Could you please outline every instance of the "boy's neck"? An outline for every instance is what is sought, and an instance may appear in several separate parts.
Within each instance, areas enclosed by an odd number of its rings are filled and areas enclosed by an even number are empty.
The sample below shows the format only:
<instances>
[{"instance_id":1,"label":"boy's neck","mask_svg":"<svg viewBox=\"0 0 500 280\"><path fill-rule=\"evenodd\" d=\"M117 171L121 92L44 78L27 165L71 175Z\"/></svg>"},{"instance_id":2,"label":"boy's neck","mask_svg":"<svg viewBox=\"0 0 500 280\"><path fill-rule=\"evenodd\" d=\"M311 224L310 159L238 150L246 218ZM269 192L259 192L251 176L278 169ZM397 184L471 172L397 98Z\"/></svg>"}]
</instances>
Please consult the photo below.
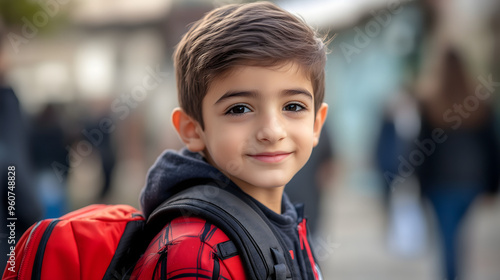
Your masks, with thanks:
<instances>
[{"instance_id":1,"label":"boy's neck","mask_svg":"<svg viewBox=\"0 0 500 280\"><path fill-rule=\"evenodd\" d=\"M218 167L210 156L208 152L204 151L202 155L208 163L216 168L230 179L243 191L258 201L271 210L281 215L282 205L282 198L284 190L284 186L269 188L259 187L253 186L243 181L241 181L227 173L222 169Z\"/></svg>"},{"instance_id":2,"label":"boy's neck","mask_svg":"<svg viewBox=\"0 0 500 280\"><path fill-rule=\"evenodd\" d=\"M251 196L258 201L271 210L281 215L282 209L282 197L284 189L284 186L280 187L272 188L259 188L243 186L239 186L244 192Z\"/></svg>"}]
</instances>

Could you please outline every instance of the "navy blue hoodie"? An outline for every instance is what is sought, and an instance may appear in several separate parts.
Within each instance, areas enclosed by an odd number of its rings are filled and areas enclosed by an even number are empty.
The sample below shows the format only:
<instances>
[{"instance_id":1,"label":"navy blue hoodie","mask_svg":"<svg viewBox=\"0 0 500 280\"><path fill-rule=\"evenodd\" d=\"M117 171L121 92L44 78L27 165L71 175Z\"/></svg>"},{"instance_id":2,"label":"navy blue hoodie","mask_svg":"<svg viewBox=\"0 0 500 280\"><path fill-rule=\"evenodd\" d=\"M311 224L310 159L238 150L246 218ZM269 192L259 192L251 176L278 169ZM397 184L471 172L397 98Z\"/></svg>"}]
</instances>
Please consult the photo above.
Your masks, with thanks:
<instances>
[{"instance_id":1,"label":"navy blue hoodie","mask_svg":"<svg viewBox=\"0 0 500 280\"><path fill-rule=\"evenodd\" d=\"M180 151L166 150L156 161L149 171L146 184L141 193L140 198L141 207L146 218L164 201L182 189L180 189L181 185L190 185L185 182L198 180L223 182L227 186L233 188L239 188L233 182L217 169L211 165L198 153L193 153L185 148ZM298 279L315 279L311 273L310 264L306 253L300 241L298 231L298 223L302 221L302 215L298 214L296 209L292 204L284 192L282 199L282 214L278 214L265 206L256 200L251 198L260 208L265 214L285 242L289 251L293 250L295 253L293 258L295 274L301 278ZM240 191L241 195L246 195L246 194Z\"/></svg>"}]
</instances>

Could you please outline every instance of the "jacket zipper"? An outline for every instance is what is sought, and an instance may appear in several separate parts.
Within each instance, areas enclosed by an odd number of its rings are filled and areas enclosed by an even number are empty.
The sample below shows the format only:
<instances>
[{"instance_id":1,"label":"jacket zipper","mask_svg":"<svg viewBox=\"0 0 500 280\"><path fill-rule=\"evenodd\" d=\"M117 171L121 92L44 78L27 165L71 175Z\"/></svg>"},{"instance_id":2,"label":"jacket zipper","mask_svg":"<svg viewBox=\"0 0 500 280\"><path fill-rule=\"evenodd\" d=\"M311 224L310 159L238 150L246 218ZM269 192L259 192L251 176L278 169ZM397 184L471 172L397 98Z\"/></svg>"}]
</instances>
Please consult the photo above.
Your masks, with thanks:
<instances>
[{"instance_id":1,"label":"jacket zipper","mask_svg":"<svg viewBox=\"0 0 500 280\"><path fill-rule=\"evenodd\" d=\"M36 253L35 258L34 264L32 272L32 280L40 280L44 254L47 243L50 237L51 233L53 229L60 220L58 219L54 219L54 220L50 222L50 223L45 230L40 241L38 249Z\"/></svg>"},{"instance_id":2,"label":"jacket zipper","mask_svg":"<svg viewBox=\"0 0 500 280\"><path fill-rule=\"evenodd\" d=\"M307 234L307 230L306 221L304 218L298 225L299 238L300 240L301 250L304 250L304 246L305 247L308 258L311 265L311 267L314 277L314 279L318 280L320 279L316 264L308 241Z\"/></svg>"}]
</instances>

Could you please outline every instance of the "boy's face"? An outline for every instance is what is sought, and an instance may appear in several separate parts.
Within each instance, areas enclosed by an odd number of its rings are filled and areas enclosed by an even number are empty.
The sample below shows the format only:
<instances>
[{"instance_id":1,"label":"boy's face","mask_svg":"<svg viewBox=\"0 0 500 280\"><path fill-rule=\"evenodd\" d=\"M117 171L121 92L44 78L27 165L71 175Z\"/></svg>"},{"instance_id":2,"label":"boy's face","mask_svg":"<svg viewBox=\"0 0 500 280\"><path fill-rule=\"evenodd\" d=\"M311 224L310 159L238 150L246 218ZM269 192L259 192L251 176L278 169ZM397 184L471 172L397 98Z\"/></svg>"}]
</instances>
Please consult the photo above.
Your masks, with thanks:
<instances>
[{"instance_id":1,"label":"boy's face","mask_svg":"<svg viewBox=\"0 0 500 280\"><path fill-rule=\"evenodd\" d=\"M202 110L205 129L197 128L204 145L204 151L208 161L249 194L263 188L284 187L307 161L313 148L317 143L322 125L326 116L327 105L323 104L315 118L313 86L307 75L295 64L288 63L279 67L268 68L253 66L240 66L230 71L227 75L217 78L212 82L206 95L202 102Z\"/></svg>"}]
</instances>

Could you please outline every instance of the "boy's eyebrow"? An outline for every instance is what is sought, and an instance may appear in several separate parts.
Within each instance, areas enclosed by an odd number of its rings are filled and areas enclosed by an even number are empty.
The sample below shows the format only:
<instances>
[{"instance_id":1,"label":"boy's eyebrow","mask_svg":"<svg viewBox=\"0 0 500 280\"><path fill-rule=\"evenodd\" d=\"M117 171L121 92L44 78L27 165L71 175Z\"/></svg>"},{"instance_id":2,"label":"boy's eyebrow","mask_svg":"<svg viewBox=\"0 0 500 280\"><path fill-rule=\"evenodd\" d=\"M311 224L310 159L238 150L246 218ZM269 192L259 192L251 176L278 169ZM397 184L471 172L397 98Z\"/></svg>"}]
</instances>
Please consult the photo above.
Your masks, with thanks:
<instances>
[{"instance_id":1,"label":"boy's eyebrow","mask_svg":"<svg viewBox=\"0 0 500 280\"><path fill-rule=\"evenodd\" d=\"M219 98L214 104L214 105L223 101L223 100L235 97L247 97L256 98L257 96L258 95L256 91L228 91ZM299 95L304 95L308 97L312 100L313 96L308 90L304 89L286 89L282 91L282 94L286 96Z\"/></svg>"},{"instance_id":2,"label":"boy's eyebrow","mask_svg":"<svg viewBox=\"0 0 500 280\"><path fill-rule=\"evenodd\" d=\"M214 104L214 105L221 102L226 99L234 97L251 97L255 98L257 95L258 94L254 91L228 91L217 100Z\"/></svg>"},{"instance_id":3,"label":"boy's eyebrow","mask_svg":"<svg viewBox=\"0 0 500 280\"><path fill-rule=\"evenodd\" d=\"M283 91L283 95L291 96L292 95L302 94L307 96L308 97L312 100L313 100L313 96L308 90L304 89L297 88L299 89L287 89Z\"/></svg>"}]
</instances>

